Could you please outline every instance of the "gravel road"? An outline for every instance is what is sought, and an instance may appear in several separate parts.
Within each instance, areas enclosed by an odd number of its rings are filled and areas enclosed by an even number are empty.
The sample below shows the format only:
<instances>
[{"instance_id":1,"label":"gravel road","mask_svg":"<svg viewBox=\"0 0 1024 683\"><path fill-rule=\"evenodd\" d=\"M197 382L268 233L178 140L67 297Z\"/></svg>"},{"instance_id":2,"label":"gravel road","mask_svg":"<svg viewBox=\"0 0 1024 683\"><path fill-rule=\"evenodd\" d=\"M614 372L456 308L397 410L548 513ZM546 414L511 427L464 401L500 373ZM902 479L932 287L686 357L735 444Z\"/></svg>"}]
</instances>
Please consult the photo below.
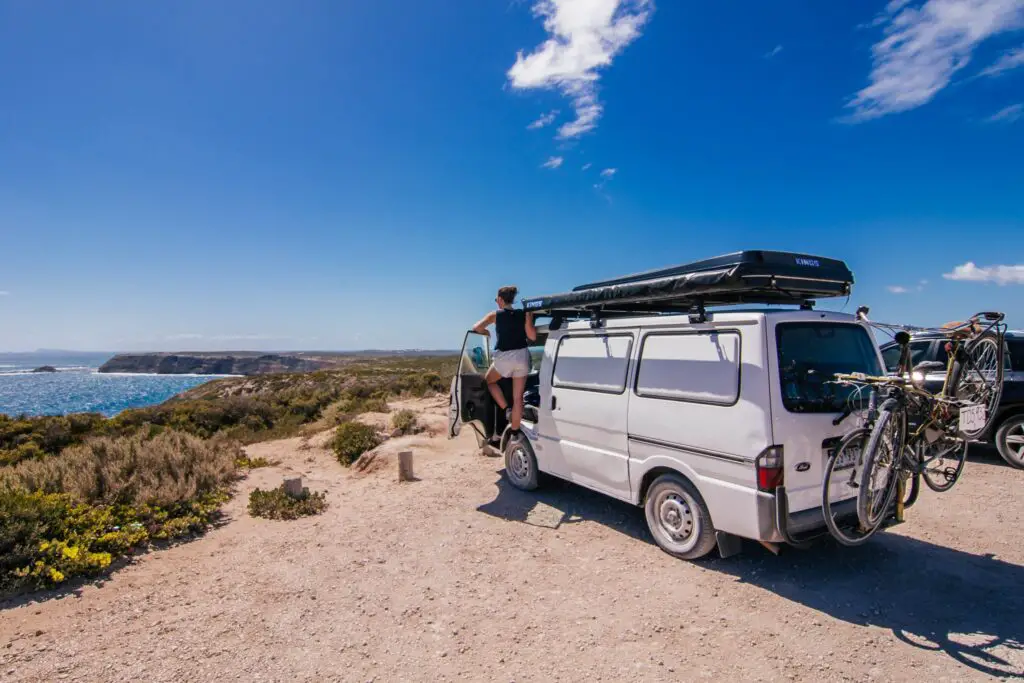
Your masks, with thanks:
<instances>
[{"instance_id":1,"label":"gravel road","mask_svg":"<svg viewBox=\"0 0 1024 683\"><path fill-rule=\"evenodd\" d=\"M807 551L785 549L777 557L753 543L738 557L686 564L660 552L644 530L642 511L568 484L554 483L530 495L511 488L502 477L502 462L479 455L468 436L449 443L438 435L394 439L367 473L344 471L315 440L308 449L297 438L249 447L251 454L281 459L281 466L254 471L241 485L223 524L198 540L143 555L105 580L0 604L0 679L14 681L336 680L341 681L621 681L630 680L963 681L1024 677L1024 500L1019 493L1024 473L1010 469L992 452L978 450L956 489L942 496L926 490L904 523L856 550L824 542ZM249 518L244 509L250 489L278 485L284 473L301 473L312 490L327 490L330 509L321 516L286 523ZM412 446L418 481L399 485L387 454ZM437 401L416 404L436 430L443 421L444 405Z\"/></svg>"}]
</instances>

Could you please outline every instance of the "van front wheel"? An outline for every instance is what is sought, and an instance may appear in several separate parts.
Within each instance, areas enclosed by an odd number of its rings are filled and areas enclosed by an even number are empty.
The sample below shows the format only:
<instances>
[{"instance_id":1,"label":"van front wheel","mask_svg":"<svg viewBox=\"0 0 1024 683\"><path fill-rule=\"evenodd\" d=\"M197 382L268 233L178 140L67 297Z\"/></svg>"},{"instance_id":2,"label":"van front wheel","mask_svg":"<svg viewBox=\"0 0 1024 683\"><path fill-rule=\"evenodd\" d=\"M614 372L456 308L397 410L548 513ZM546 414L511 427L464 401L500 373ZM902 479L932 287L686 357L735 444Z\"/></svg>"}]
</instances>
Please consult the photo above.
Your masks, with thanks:
<instances>
[{"instance_id":1,"label":"van front wheel","mask_svg":"<svg viewBox=\"0 0 1024 683\"><path fill-rule=\"evenodd\" d=\"M537 462L531 446L526 438L509 438L504 453L506 475L510 482L518 489L529 491L537 488L539 475Z\"/></svg>"},{"instance_id":2,"label":"van front wheel","mask_svg":"<svg viewBox=\"0 0 1024 683\"><path fill-rule=\"evenodd\" d=\"M645 504L645 515L648 527L655 541L666 553L682 559L691 560L700 559L712 551L716 544L715 532L709 512L700 494L692 484L681 476L673 474L665 474L658 477L648 489Z\"/></svg>"}]
</instances>

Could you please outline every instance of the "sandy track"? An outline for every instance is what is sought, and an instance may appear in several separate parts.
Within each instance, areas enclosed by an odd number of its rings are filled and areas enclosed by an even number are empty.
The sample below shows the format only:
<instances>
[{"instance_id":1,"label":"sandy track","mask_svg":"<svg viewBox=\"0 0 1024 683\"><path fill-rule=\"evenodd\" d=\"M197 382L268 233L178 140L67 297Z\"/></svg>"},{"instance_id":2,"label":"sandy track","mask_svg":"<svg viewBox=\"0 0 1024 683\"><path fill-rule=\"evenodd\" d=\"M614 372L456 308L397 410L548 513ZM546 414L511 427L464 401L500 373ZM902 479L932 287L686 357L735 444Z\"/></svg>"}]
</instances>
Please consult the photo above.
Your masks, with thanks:
<instances>
[{"instance_id":1,"label":"sandy track","mask_svg":"<svg viewBox=\"0 0 1024 683\"><path fill-rule=\"evenodd\" d=\"M0 606L0 680L337 680L341 681L450 680L540 681L563 680L985 680L993 676L1024 677L1024 503L1019 495L1024 473L1010 469L989 452L973 457L959 487L941 497L926 491L905 524L859 550L824 545L775 557L751 543L740 557L694 564L671 559L648 541L640 511L573 486L555 483L531 495L512 489L501 477L501 462L478 455L470 440L419 436L389 444L395 451L413 442L419 482L397 484L392 466L361 476L341 470L315 437L306 451L298 438L250 447L251 454L281 459L281 466L252 472L227 510L230 521L199 540L143 556L99 585L90 583L62 596L45 595ZM244 511L248 490L277 485L285 472L300 472L312 489L328 491L329 509L323 516L290 522L252 520ZM428 408L434 426L443 422L443 404Z\"/></svg>"}]
</instances>

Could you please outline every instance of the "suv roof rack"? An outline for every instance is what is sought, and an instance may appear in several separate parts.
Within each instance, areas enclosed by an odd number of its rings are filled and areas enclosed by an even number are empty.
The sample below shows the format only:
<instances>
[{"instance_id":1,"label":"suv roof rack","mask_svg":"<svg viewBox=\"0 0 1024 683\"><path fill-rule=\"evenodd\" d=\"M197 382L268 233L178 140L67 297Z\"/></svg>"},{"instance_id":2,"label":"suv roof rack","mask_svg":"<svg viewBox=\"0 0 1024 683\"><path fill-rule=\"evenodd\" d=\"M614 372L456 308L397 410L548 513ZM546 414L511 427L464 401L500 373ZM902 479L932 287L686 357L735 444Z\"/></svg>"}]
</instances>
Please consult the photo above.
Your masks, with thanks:
<instances>
[{"instance_id":1,"label":"suv roof rack","mask_svg":"<svg viewBox=\"0 0 1024 683\"><path fill-rule=\"evenodd\" d=\"M522 308L531 312L550 315L555 319L589 317L596 327L601 317L687 313L702 322L705 318L705 307L744 304L791 304L811 309L816 298L849 296L854 281L852 272L843 261L795 253L759 250L738 252L672 267L581 285L568 292L524 299Z\"/></svg>"}]
</instances>

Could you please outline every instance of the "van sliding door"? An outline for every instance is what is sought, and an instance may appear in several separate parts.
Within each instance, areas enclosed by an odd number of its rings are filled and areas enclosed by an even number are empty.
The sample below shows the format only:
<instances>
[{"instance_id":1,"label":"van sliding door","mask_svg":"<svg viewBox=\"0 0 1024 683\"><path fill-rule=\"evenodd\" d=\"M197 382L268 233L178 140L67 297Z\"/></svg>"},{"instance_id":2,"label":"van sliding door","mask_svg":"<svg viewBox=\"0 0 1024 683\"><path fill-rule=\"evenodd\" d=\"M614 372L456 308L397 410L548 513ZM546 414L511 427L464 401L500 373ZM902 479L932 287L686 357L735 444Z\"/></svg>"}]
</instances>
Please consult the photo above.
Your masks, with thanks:
<instances>
[{"instance_id":1,"label":"van sliding door","mask_svg":"<svg viewBox=\"0 0 1024 683\"><path fill-rule=\"evenodd\" d=\"M559 339L555 355L550 394L552 426L570 480L621 499L629 501L627 417L628 392L627 385L630 374L634 331L616 331L607 333L573 332Z\"/></svg>"}]
</instances>

